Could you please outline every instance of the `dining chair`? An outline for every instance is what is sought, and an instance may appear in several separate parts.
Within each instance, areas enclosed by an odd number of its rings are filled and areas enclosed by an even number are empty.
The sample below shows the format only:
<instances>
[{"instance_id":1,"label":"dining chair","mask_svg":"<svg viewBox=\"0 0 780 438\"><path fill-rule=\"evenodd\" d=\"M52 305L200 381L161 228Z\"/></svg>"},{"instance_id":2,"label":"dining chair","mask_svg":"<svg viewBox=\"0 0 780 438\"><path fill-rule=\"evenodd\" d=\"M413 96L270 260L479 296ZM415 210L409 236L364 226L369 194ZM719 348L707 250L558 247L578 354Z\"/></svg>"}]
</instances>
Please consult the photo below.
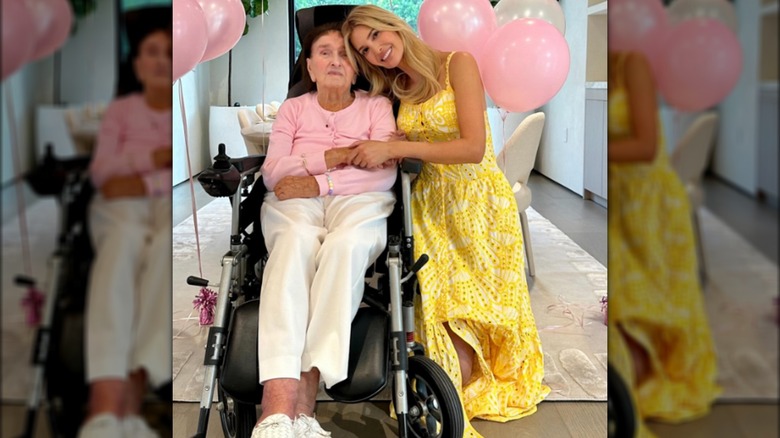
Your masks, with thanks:
<instances>
[{"instance_id":1,"label":"dining chair","mask_svg":"<svg viewBox=\"0 0 780 438\"><path fill-rule=\"evenodd\" d=\"M700 276L703 284L706 279L706 273L704 255L698 210L703 205L704 195L701 183L703 175L707 168L712 151L718 119L718 115L713 111L708 111L696 118L675 146L670 157L670 162L685 188L689 198Z\"/></svg>"},{"instance_id":2,"label":"dining chair","mask_svg":"<svg viewBox=\"0 0 780 438\"><path fill-rule=\"evenodd\" d=\"M545 117L544 112L536 112L524 118L506 142L504 147L497 157L497 162L512 187L519 212L529 275L535 277L535 268L526 209L531 205L532 193L527 183L534 165L544 125Z\"/></svg>"}]
</instances>

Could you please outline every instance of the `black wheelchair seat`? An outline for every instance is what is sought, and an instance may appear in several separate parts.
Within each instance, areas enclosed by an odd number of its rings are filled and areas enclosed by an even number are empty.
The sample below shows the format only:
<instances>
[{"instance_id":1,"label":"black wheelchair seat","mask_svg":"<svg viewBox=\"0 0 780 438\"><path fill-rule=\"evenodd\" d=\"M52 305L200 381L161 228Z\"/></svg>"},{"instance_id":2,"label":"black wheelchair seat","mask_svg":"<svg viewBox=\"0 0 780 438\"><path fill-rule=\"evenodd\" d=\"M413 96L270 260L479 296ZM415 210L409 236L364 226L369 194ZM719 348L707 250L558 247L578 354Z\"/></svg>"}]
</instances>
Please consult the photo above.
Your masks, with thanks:
<instances>
[{"instance_id":1,"label":"black wheelchair seat","mask_svg":"<svg viewBox=\"0 0 780 438\"><path fill-rule=\"evenodd\" d=\"M384 389L388 382L390 362L388 356L387 342L388 332L388 313L372 307L361 307L352 323L348 372L348 378L325 391L328 395L338 402L356 403L372 398ZM262 396L262 387L259 383L257 349L259 300L250 300L239 306L234 312L220 377L220 384L223 390L239 402L250 404L260 404Z\"/></svg>"}]
</instances>

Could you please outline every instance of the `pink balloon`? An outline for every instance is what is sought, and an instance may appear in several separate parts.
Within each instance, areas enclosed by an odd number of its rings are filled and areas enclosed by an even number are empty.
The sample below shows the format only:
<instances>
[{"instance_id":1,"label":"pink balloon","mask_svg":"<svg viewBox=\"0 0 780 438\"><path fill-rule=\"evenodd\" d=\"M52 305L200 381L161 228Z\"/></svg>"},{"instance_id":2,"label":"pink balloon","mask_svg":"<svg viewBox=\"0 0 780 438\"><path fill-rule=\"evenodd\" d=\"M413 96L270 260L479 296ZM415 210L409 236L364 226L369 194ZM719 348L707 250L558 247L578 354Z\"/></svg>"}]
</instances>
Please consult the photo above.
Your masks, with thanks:
<instances>
[{"instance_id":1,"label":"pink balloon","mask_svg":"<svg viewBox=\"0 0 780 438\"><path fill-rule=\"evenodd\" d=\"M421 38L433 48L444 51L466 51L477 57L487 40L497 27L497 21L489 0L424 0L420 8L418 19L418 26Z\"/></svg>"},{"instance_id":2,"label":"pink balloon","mask_svg":"<svg viewBox=\"0 0 780 438\"><path fill-rule=\"evenodd\" d=\"M709 108L723 100L731 91L738 81L742 67L742 51L739 41L727 25L717 19L693 19L681 23L670 31L670 41L675 41L667 49L657 81L660 93L669 105L684 111L697 111Z\"/></svg>"},{"instance_id":3,"label":"pink balloon","mask_svg":"<svg viewBox=\"0 0 780 438\"><path fill-rule=\"evenodd\" d=\"M69 36L73 23L73 10L68 0L25 0L34 16L36 24L36 38L35 46L31 60L38 60L47 57L56 51L65 43Z\"/></svg>"},{"instance_id":4,"label":"pink balloon","mask_svg":"<svg viewBox=\"0 0 780 438\"><path fill-rule=\"evenodd\" d=\"M199 63L203 56L208 42L207 25L203 10L196 0L173 0L173 59L172 78L174 82L191 70Z\"/></svg>"},{"instance_id":5,"label":"pink balloon","mask_svg":"<svg viewBox=\"0 0 780 438\"><path fill-rule=\"evenodd\" d=\"M27 62L32 55L35 44L35 38L29 37L30 29L35 29L35 24L33 16L25 2L17 0L2 0L2 80L4 80Z\"/></svg>"},{"instance_id":6,"label":"pink balloon","mask_svg":"<svg viewBox=\"0 0 780 438\"><path fill-rule=\"evenodd\" d=\"M208 28L208 41L205 52L200 62L204 62L217 58L232 49L242 36L246 22L246 13L244 9L243 4L240 0L197 0L204 12Z\"/></svg>"},{"instance_id":7,"label":"pink balloon","mask_svg":"<svg viewBox=\"0 0 780 438\"><path fill-rule=\"evenodd\" d=\"M669 30L669 19L661 0L609 0L608 34L609 51L639 51L645 55L656 74L658 69L661 57L665 48Z\"/></svg>"},{"instance_id":8,"label":"pink balloon","mask_svg":"<svg viewBox=\"0 0 780 438\"><path fill-rule=\"evenodd\" d=\"M570 62L569 48L564 37L553 24L541 19L525 18L512 21L499 28L489 39L485 45L479 64L485 89L493 101L500 107L510 111L519 112L530 111L543 105L551 99L562 87L568 75Z\"/></svg>"}]
</instances>

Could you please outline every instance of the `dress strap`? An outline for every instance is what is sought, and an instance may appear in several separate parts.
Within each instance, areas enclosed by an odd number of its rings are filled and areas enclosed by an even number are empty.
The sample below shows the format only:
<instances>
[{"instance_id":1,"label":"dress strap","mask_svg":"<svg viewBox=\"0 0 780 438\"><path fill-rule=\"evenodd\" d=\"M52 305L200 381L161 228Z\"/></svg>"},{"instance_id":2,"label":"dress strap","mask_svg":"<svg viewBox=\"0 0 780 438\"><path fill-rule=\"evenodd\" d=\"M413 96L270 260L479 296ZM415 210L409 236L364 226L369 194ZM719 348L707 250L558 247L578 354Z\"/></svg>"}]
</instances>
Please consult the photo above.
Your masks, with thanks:
<instances>
[{"instance_id":1,"label":"dress strap","mask_svg":"<svg viewBox=\"0 0 780 438\"><path fill-rule=\"evenodd\" d=\"M449 69L450 62L452 57L456 52L452 52L448 55L445 66L446 71L445 82L445 88L450 88Z\"/></svg>"}]
</instances>

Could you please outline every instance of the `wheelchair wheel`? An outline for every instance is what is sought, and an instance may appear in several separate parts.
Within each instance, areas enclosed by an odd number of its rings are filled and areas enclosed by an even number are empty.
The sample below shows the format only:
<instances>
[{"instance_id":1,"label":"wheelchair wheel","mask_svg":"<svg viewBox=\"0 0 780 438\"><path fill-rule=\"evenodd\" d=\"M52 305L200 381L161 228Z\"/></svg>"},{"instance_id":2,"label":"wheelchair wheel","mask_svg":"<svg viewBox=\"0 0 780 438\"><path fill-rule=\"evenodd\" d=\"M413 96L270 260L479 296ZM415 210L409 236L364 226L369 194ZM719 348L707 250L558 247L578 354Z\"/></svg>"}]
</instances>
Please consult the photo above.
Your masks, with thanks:
<instances>
[{"instance_id":1,"label":"wheelchair wheel","mask_svg":"<svg viewBox=\"0 0 780 438\"><path fill-rule=\"evenodd\" d=\"M218 384L218 399L221 405L221 409L219 410L220 420L225 438L249 438L257 420L257 416L255 406L240 402L231 397Z\"/></svg>"},{"instance_id":2,"label":"wheelchair wheel","mask_svg":"<svg viewBox=\"0 0 780 438\"><path fill-rule=\"evenodd\" d=\"M464 416L460 400L456 390L449 376L430 358L423 356L411 356L409 360L409 367L407 377L407 398L409 409L409 413L407 417L407 426L410 436L422 438L459 438L463 436L464 428Z\"/></svg>"},{"instance_id":3,"label":"wheelchair wheel","mask_svg":"<svg viewBox=\"0 0 780 438\"><path fill-rule=\"evenodd\" d=\"M612 366L608 366L608 437L611 438L625 437L629 438L635 436L637 428L635 414L635 410L627 387L625 382Z\"/></svg>"}]
</instances>

